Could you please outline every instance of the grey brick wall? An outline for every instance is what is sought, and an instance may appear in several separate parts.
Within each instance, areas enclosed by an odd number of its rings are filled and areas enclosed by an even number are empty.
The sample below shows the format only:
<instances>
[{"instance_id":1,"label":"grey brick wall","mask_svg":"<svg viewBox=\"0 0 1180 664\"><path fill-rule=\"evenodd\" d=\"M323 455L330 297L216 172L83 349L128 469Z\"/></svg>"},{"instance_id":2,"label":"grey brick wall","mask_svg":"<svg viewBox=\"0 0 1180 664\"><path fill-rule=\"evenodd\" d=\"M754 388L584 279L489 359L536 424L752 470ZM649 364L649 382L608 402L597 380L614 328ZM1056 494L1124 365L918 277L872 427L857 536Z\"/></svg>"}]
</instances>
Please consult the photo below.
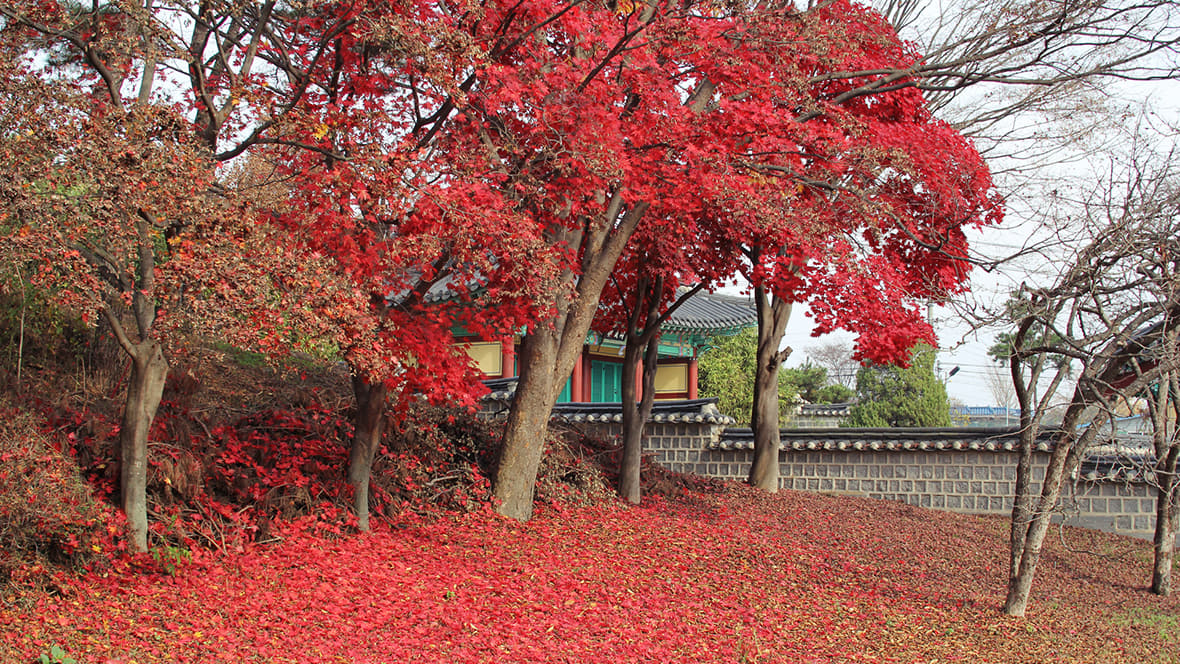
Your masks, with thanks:
<instances>
[{"instance_id":1,"label":"grey brick wall","mask_svg":"<svg viewBox=\"0 0 1180 664\"><path fill-rule=\"evenodd\" d=\"M786 449L780 452L780 488L897 501L921 507L965 513L1009 516L1012 505L1018 453L1004 450L938 449L871 449L825 450L822 444L813 444L817 449ZM1069 524L1151 539L1154 527L1155 489L1143 483L1107 480L1076 480L1065 486L1057 520ZM725 428L702 423L649 423L644 442L646 455L670 470L723 479L745 480L749 470L752 452L742 449L713 449ZM1034 456L1034 482L1038 490L1048 454L1040 451ZM600 435L618 435L620 427L615 423L586 426ZM795 448L811 445L794 442Z\"/></svg>"}]
</instances>

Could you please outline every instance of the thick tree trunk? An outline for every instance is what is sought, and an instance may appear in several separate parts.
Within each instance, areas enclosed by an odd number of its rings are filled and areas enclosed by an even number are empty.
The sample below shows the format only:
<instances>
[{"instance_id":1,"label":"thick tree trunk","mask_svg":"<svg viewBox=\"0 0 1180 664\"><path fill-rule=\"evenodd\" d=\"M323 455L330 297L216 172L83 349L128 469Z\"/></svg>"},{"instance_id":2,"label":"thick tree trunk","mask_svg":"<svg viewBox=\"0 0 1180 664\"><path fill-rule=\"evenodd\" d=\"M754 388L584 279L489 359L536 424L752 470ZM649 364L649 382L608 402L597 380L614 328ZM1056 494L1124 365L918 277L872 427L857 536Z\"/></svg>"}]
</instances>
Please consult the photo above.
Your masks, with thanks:
<instances>
[{"instance_id":1,"label":"thick tree trunk","mask_svg":"<svg viewBox=\"0 0 1180 664\"><path fill-rule=\"evenodd\" d=\"M497 513L523 522L531 517L536 478L544 448L550 415L564 383L581 353L603 289L619 257L650 204L640 201L624 212L625 204L621 192L614 192L609 198L602 218L590 220L588 231L564 231L562 238L553 241L583 248L580 276L569 275L570 284L575 284L573 299L567 300L560 297L553 303L556 313L550 325L537 325L522 339L516 392L510 409L493 481L493 498L499 501Z\"/></svg>"},{"instance_id":2,"label":"thick tree trunk","mask_svg":"<svg viewBox=\"0 0 1180 664\"><path fill-rule=\"evenodd\" d=\"M779 418L778 367L766 367L759 357L759 368L755 377L754 402L751 417L754 439L754 453L748 480L748 484L769 492L777 492L779 481L779 451L781 446Z\"/></svg>"},{"instance_id":3,"label":"thick tree trunk","mask_svg":"<svg viewBox=\"0 0 1180 664\"><path fill-rule=\"evenodd\" d=\"M619 496L633 504L637 504L641 501L640 472L641 447L643 424L640 413L640 405L637 400L635 378L640 362L640 347L629 338L624 350L621 393L623 441L619 466L618 488Z\"/></svg>"},{"instance_id":4,"label":"thick tree trunk","mask_svg":"<svg viewBox=\"0 0 1180 664\"><path fill-rule=\"evenodd\" d=\"M619 467L618 489L620 497L633 504L639 504L641 500L641 466L643 433L652 409L654 398L654 383L658 360L658 336L652 334L643 350L642 377L642 394L637 404L636 400L634 375L638 367L642 340L628 340L625 350L622 393L623 421L623 444Z\"/></svg>"},{"instance_id":5,"label":"thick tree trunk","mask_svg":"<svg viewBox=\"0 0 1180 664\"><path fill-rule=\"evenodd\" d=\"M779 451L781 446L780 431L778 379L780 367L790 354L790 349L779 350L792 309L792 303L773 297L769 298L764 288L756 287L755 294L758 317L758 342L756 356L757 363L754 390L754 401L751 414L751 425L754 435L754 452L750 471L747 481L749 485L774 493L779 489Z\"/></svg>"},{"instance_id":6,"label":"thick tree trunk","mask_svg":"<svg viewBox=\"0 0 1180 664\"><path fill-rule=\"evenodd\" d=\"M369 491L372 467L375 456L381 445L381 431L386 398L386 386L380 381L373 383L368 378L357 375L352 380L357 409L354 420L354 435L350 452L348 472L348 481L354 491L354 510L357 517L359 530L366 531L370 530L369 507Z\"/></svg>"},{"instance_id":7,"label":"thick tree trunk","mask_svg":"<svg viewBox=\"0 0 1180 664\"><path fill-rule=\"evenodd\" d=\"M493 496L498 502L497 513L523 522L531 518L537 473L541 462L550 415L559 393L555 391L554 366L558 364L557 330L540 328L522 338L519 354L520 373L514 398L505 427L505 444L501 447L495 470Z\"/></svg>"},{"instance_id":8,"label":"thick tree trunk","mask_svg":"<svg viewBox=\"0 0 1180 664\"><path fill-rule=\"evenodd\" d=\"M149 432L161 399L169 367L159 342L152 338L133 346L131 374L127 392L120 434L120 485L122 506L128 522L130 549L135 552L144 552L148 550L147 539L148 532L146 494L147 443Z\"/></svg>"}]
</instances>

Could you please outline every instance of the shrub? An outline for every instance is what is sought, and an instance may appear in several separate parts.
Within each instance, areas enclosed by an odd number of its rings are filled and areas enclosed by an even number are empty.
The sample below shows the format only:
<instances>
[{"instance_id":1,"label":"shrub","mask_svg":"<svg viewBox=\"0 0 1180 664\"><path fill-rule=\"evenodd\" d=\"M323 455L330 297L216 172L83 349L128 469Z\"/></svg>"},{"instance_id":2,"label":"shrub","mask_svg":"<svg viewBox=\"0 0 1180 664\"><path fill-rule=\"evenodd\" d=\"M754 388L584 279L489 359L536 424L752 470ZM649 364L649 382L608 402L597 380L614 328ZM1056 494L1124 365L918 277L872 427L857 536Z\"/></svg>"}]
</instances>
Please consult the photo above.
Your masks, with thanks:
<instances>
[{"instance_id":1,"label":"shrub","mask_svg":"<svg viewBox=\"0 0 1180 664\"><path fill-rule=\"evenodd\" d=\"M61 442L56 443L42 432L42 421L0 397L0 548L0 584L42 583L53 566L80 566L104 551L109 541L108 523L113 524L111 510L95 499L88 484L80 477L76 463L70 455L62 452Z\"/></svg>"}]
</instances>

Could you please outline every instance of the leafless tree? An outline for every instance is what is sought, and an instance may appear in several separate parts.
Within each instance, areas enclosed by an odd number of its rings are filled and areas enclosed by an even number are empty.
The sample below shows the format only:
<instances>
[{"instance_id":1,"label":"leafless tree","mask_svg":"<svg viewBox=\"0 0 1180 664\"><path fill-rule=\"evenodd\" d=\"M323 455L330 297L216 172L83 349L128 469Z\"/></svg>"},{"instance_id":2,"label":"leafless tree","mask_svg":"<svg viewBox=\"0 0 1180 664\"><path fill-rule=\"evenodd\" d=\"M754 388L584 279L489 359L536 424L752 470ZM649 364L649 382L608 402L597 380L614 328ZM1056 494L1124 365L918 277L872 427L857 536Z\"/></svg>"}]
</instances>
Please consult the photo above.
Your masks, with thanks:
<instances>
[{"instance_id":1,"label":"leafless tree","mask_svg":"<svg viewBox=\"0 0 1180 664\"><path fill-rule=\"evenodd\" d=\"M1138 436L1118 432L1115 443L1108 453L1112 465L1106 472L1126 471L1131 477L1152 487L1156 493L1156 518L1153 542L1154 557L1151 587L1153 593L1166 596L1172 593L1172 572L1180 512L1180 480L1177 476L1177 468L1180 457L1180 435L1176 426L1180 418L1180 375L1175 358L1180 354L1180 330L1174 329L1169 332L1155 336L1151 345L1143 354L1132 361L1129 371L1135 374L1163 363L1164 368L1135 402L1146 404L1146 432L1138 430ZM1142 433L1147 433L1149 443L1143 440Z\"/></svg>"},{"instance_id":2,"label":"leafless tree","mask_svg":"<svg viewBox=\"0 0 1180 664\"><path fill-rule=\"evenodd\" d=\"M1177 425L1180 420L1180 372L1169 370L1162 373L1159 380L1148 389L1154 459L1154 465L1149 476L1157 491L1156 525L1153 539L1154 559L1151 591L1167 597L1172 591L1172 574L1178 527L1180 523L1180 479L1177 474L1180 457L1180 435ZM1180 345L1177 341L1178 334L1174 331L1162 339L1158 349L1161 355L1175 358L1180 351Z\"/></svg>"},{"instance_id":3,"label":"leafless tree","mask_svg":"<svg viewBox=\"0 0 1180 664\"><path fill-rule=\"evenodd\" d=\"M985 156L1010 207L1003 237L973 246L972 260L1018 293L1006 308L991 306L984 296L952 303L977 329L997 324L1017 329L1010 368L1017 403L1021 408L1022 446L1012 524L1010 581L1005 613L1023 614L1047 522L1058 501L1064 469L1076 466L1098 425L1078 436L1075 427L1108 419L1117 396L1151 385L1163 368L1157 364L1130 378L1120 375L1151 340L1136 337L1148 324L1173 325L1176 298L1164 266L1175 262L1175 190L1170 159L1134 160L1121 179L1112 170L1098 187L1077 168L1095 155L1115 155L1128 140L1122 127L1136 124L1136 105L1114 94L1119 87L1175 77L1177 61L1177 5L1173 2L989 0L973 3L928 3L923 0L881 0L876 3L927 56L928 63L956 63L925 75L921 83L941 115L970 137ZM1063 432L1052 454L1040 497L1031 492L1032 447L1041 429L1060 420ZM1053 223L1044 223L1043 210L1052 210Z\"/></svg>"},{"instance_id":4,"label":"leafless tree","mask_svg":"<svg viewBox=\"0 0 1180 664\"><path fill-rule=\"evenodd\" d=\"M1014 387L1008 375L1000 367L989 367L985 374L985 382L995 405L1009 410L1016 405L1016 396Z\"/></svg>"},{"instance_id":5,"label":"leafless tree","mask_svg":"<svg viewBox=\"0 0 1180 664\"><path fill-rule=\"evenodd\" d=\"M1126 166L1114 166L1088 197L1077 201L1057 201L1057 213L1076 212L1061 221L1075 242L1060 264L1064 268L1046 287L1023 286L1007 305L1017 326L1008 363L1021 412L1021 444L1011 528L1008 594L1002 611L1011 615L1024 615L1045 534L1060 500L1064 479L1075 472L1087 451L1107 428L1119 401L1135 397L1166 377L1180 358L1157 351L1180 330L1180 194L1177 184L1177 170L1171 154L1153 155L1138 153ZM1060 392L1070 389L1071 379L1075 379L1055 442L1050 452L1039 494L1033 492L1032 471L1034 445Z\"/></svg>"},{"instance_id":6,"label":"leafless tree","mask_svg":"<svg viewBox=\"0 0 1180 664\"><path fill-rule=\"evenodd\" d=\"M810 346L805 350L809 359L819 366L827 370L828 377L831 382L842 385L851 389L855 389L856 374L860 364L852 358L853 350L851 343L839 341L832 341L826 343Z\"/></svg>"}]
</instances>

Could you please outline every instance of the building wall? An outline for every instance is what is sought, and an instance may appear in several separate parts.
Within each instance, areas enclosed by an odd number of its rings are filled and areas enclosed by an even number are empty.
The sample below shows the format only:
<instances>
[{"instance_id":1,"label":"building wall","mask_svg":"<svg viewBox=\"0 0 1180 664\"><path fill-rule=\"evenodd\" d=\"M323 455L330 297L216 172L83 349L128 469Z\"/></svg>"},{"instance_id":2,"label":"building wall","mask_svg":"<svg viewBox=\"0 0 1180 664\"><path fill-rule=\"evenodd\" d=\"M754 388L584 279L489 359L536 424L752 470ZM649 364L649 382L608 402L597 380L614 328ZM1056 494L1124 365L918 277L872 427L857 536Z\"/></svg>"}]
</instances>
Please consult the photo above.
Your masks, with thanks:
<instances>
[{"instance_id":1,"label":"building wall","mask_svg":"<svg viewBox=\"0 0 1180 664\"><path fill-rule=\"evenodd\" d=\"M586 345L558 401L562 403L579 402L602 403L618 402L621 398L623 360L620 346ZM694 357L664 356L659 358L654 384L656 400L664 401L697 399L697 362ZM485 379L507 378L517 376L516 347L496 341L482 341L470 338L459 338L456 342L481 371ZM642 364L631 379L635 381L637 394L642 394Z\"/></svg>"},{"instance_id":2,"label":"building wall","mask_svg":"<svg viewBox=\"0 0 1180 664\"><path fill-rule=\"evenodd\" d=\"M938 431L929 431L920 442L891 440L886 434L843 449L829 449L835 436L830 432L785 431L780 466L780 488L904 502L916 506L962 513L1010 516L1014 492L1017 454L1011 434L1002 444L995 435L983 443L962 438L962 430L945 430L946 439L938 439ZM1150 539L1153 534L1155 515L1155 489L1144 482L1109 479L1079 479L1064 486L1057 522ZM726 435L725 426L682 422L651 422L646 429L645 451L654 461L674 471L722 479L746 480L753 452L748 449L722 449ZM1034 484L1038 492L1049 452L1043 450L1034 454ZM603 435L616 435L621 430L619 424L586 424L580 425ZM856 436L856 430L845 429L843 439ZM911 449L889 449L894 446L905 446Z\"/></svg>"}]
</instances>

